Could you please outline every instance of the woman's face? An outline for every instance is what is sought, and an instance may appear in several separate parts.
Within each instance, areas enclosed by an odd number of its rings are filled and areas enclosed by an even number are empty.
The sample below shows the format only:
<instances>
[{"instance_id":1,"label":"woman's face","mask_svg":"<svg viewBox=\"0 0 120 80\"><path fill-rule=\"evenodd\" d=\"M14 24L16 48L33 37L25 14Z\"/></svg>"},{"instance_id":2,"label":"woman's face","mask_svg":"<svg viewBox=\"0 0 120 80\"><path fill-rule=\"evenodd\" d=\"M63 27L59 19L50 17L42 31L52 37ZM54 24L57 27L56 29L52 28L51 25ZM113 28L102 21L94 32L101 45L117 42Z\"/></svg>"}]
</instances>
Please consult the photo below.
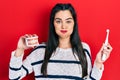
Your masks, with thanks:
<instances>
[{"instance_id":1,"label":"woman's face","mask_svg":"<svg viewBox=\"0 0 120 80\"><path fill-rule=\"evenodd\" d=\"M59 37L60 38L70 38L71 33L72 35L74 25L74 21L70 11L68 10L62 10L58 12L55 14L54 23L54 25L56 33Z\"/></svg>"}]
</instances>

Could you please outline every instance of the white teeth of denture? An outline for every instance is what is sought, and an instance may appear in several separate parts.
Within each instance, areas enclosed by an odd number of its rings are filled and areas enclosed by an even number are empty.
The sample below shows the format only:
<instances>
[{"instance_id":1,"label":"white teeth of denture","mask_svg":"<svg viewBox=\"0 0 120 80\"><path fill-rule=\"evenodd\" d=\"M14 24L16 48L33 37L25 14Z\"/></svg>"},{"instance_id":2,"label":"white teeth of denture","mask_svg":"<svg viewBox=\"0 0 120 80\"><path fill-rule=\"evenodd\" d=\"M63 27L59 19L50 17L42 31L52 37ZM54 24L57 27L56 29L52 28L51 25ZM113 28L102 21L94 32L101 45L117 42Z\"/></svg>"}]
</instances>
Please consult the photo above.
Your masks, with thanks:
<instances>
[{"instance_id":1,"label":"white teeth of denture","mask_svg":"<svg viewBox=\"0 0 120 80\"><path fill-rule=\"evenodd\" d=\"M31 47L37 46L38 44L37 45L38 41L38 36L34 36L34 37L25 38L26 46Z\"/></svg>"},{"instance_id":2,"label":"white teeth of denture","mask_svg":"<svg viewBox=\"0 0 120 80\"><path fill-rule=\"evenodd\" d=\"M104 45L104 49L107 49L107 47L106 47L108 43L108 39L110 30L108 28L106 31L107 33ZM105 61L106 59L106 54L103 54L102 56L102 60Z\"/></svg>"}]
</instances>

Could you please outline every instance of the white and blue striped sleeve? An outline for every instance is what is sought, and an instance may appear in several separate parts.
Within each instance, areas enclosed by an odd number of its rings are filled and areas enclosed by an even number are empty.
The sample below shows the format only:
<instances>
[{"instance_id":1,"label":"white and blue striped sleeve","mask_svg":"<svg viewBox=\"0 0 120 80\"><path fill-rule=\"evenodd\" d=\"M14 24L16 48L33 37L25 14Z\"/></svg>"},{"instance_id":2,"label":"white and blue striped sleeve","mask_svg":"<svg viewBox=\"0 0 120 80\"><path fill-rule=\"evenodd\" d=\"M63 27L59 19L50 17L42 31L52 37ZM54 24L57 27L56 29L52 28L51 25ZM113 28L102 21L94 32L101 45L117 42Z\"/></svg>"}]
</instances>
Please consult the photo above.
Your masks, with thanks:
<instances>
[{"instance_id":1,"label":"white and blue striped sleeve","mask_svg":"<svg viewBox=\"0 0 120 80\"><path fill-rule=\"evenodd\" d=\"M19 57L16 57L14 56L15 52L14 50L11 55L11 57L9 67L9 79L12 80L19 80L26 76L28 74L32 72L33 71L32 68L30 60L31 59L27 57L24 61L24 64L22 60L23 59L23 55Z\"/></svg>"},{"instance_id":2,"label":"white and blue striped sleeve","mask_svg":"<svg viewBox=\"0 0 120 80\"><path fill-rule=\"evenodd\" d=\"M102 67L102 69L98 69L94 63L93 68L92 65L92 59L91 61L92 57L91 59L91 53L90 48L88 44L84 42L82 42L82 44L86 54L88 65L88 76L87 76L83 79L88 80L100 80L102 76L104 68L104 64Z\"/></svg>"},{"instance_id":3,"label":"white and blue striped sleeve","mask_svg":"<svg viewBox=\"0 0 120 80\"><path fill-rule=\"evenodd\" d=\"M32 63L35 59L36 61L36 56L38 56L38 54L40 58L41 54L40 56L39 52L40 49L40 53L44 53L46 45L45 44L41 44L35 48L30 54L30 55L27 56L26 59L23 60L23 55L19 56L21 57L16 57L14 56L15 52L15 51L12 52L9 66L9 80L20 80L27 75L33 72L33 68Z\"/></svg>"}]
</instances>

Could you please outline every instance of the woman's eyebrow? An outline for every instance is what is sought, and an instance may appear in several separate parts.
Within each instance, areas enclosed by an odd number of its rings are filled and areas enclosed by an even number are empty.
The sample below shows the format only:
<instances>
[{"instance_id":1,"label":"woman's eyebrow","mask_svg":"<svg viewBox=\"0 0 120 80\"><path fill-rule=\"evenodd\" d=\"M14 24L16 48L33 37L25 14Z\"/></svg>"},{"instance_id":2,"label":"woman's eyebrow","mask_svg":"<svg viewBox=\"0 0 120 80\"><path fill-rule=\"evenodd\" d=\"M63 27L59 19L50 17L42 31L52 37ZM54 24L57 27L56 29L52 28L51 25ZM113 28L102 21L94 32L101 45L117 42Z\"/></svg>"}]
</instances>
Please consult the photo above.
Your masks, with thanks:
<instances>
[{"instance_id":1,"label":"woman's eyebrow","mask_svg":"<svg viewBox=\"0 0 120 80\"><path fill-rule=\"evenodd\" d=\"M73 20L73 18L69 17L71 18L67 18L64 20ZM55 18L55 20L63 20L60 18Z\"/></svg>"},{"instance_id":2,"label":"woman's eyebrow","mask_svg":"<svg viewBox=\"0 0 120 80\"><path fill-rule=\"evenodd\" d=\"M71 18L64 19L67 20L73 20L73 18L69 17Z\"/></svg>"},{"instance_id":3,"label":"woman's eyebrow","mask_svg":"<svg viewBox=\"0 0 120 80\"><path fill-rule=\"evenodd\" d=\"M55 18L55 20L63 20L60 18Z\"/></svg>"}]
</instances>

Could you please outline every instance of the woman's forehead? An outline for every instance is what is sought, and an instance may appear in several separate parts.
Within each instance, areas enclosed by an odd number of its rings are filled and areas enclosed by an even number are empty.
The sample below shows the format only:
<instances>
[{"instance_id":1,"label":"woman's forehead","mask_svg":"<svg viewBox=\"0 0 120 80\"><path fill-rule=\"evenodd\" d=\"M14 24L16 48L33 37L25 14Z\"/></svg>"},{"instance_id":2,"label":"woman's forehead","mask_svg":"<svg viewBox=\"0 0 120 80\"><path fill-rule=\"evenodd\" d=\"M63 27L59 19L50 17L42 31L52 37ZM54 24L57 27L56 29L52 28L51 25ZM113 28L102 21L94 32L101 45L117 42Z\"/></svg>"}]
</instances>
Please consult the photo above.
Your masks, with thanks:
<instances>
[{"instance_id":1,"label":"woman's forehead","mask_svg":"<svg viewBox=\"0 0 120 80\"><path fill-rule=\"evenodd\" d=\"M64 20L73 19L71 12L68 10L62 10L60 11L55 14L55 19L59 19Z\"/></svg>"}]
</instances>

